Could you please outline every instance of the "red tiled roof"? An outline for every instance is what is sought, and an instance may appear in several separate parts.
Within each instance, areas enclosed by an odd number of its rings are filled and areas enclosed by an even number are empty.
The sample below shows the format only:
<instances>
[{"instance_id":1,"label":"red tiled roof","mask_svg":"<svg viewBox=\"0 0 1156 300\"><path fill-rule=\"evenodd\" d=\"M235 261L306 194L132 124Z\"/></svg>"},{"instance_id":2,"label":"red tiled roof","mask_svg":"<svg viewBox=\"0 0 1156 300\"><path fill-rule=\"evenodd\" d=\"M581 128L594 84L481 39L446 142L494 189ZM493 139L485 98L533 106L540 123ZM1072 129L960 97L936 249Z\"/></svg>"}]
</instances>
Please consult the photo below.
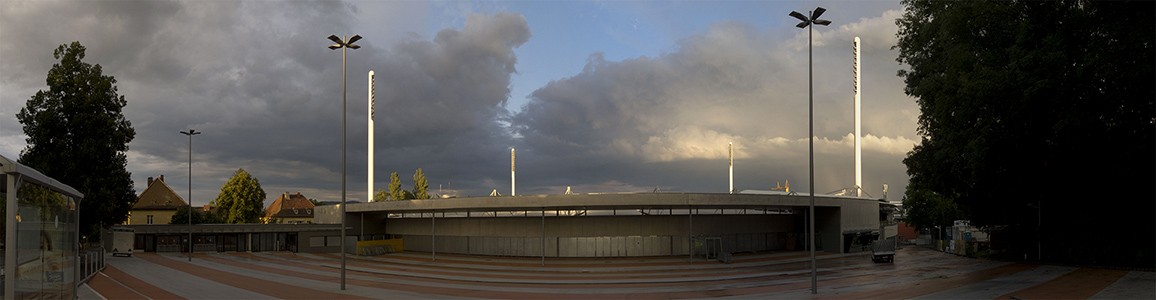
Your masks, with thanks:
<instances>
[{"instance_id":1,"label":"red tiled roof","mask_svg":"<svg viewBox=\"0 0 1156 300\"><path fill-rule=\"evenodd\" d=\"M309 218L313 216L313 210L315 206L309 199L299 192L294 194L284 193L279 196L265 211L264 217L269 218Z\"/></svg>"}]
</instances>

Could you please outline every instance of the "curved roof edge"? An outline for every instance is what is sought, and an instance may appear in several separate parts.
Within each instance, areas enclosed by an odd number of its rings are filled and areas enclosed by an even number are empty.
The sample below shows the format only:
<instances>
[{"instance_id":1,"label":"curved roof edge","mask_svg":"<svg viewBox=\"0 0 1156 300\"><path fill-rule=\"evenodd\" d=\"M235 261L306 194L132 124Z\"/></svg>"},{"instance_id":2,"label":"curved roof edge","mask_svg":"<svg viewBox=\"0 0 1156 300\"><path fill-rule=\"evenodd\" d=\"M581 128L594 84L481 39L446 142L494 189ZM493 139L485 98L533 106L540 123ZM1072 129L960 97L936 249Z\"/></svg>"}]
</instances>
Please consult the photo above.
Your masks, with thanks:
<instances>
[{"instance_id":1,"label":"curved roof edge","mask_svg":"<svg viewBox=\"0 0 1156 300\"><path fill-rule=\"evenodd\" d=\"M77 190L66 184L60 182L43 174L37 170L0 155L0 172L7 174L16 174L23 177L24 180L29 180L46 186L61 193L78 198L82 198L85 196Z\"/></svg>"},{"instance_id":2,"label":"curved roof edge","mask_svg":"<svg viewBox=\"0 0 1156 300\"><path fill-rule=\"evenodd\" d=\"M719 208L800 207L809 205L809 196L799 195L753 194L701 193L637 193L633 194L542 195L510 197L467 197L463 198L385 201L366 203L350 203L346 212L372 212L377 211L396 212L497 210L576 209L656 208L719 207ZM839 197L824 195L815 195L815 206L829 207L842 206L852 202L876 204L875 199Z\"/></svg>"}]
</instances>

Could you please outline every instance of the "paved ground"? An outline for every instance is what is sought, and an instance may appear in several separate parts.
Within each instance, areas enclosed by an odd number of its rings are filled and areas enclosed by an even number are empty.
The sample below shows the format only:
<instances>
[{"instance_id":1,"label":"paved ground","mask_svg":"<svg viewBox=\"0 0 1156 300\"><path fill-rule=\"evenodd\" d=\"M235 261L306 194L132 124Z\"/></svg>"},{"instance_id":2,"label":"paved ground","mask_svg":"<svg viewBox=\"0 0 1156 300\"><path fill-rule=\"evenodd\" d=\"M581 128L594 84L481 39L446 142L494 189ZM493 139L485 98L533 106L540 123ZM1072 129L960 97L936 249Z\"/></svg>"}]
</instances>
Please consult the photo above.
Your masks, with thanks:
<instances>
[{"instance_id":1,"label":"paved ground","mask_svg":"<svg viewBox=\"0 0 1156 300\"><path fill-rule=\"evenodd\" d=\"M347 257L346 290L340 290L340 256L331 254L277 253L233 253L199 254L191 260L171 254L139 253L129 258L109 257L108 267L80 289L80 299L323 299L488 298L581 299L599 298L699 298L716 297L747 298L893 299L902 298L947 299L1156 299L1156 276L1151 272L1142 272L1025 264L970 259L909 246L899 251L894 264L874 264L863 254L840 255L823 253L818 260L818 294L811 295L809 259L801 252L766 253L737 255L731 264L680 257L618 258L610 259L518 258L441 255L432 258L428 253L403 253L374 257Z\"/></svg>"}]
</instances>

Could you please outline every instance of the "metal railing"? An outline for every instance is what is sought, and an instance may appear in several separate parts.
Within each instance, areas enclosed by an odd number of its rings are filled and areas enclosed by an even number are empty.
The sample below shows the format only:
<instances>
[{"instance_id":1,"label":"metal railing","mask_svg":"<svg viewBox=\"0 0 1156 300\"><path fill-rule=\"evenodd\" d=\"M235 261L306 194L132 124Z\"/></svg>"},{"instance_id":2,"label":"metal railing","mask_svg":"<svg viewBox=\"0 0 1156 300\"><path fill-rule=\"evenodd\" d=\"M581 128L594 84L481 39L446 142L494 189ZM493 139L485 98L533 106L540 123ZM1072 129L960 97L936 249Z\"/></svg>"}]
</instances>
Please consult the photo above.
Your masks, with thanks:
<instances>
[{"instance_id":1,"label":"metal railing","mask_svg":"<svg viewBox=\"0 0 1156 300\"><path fill-rule=\"evenodd\" d=\"M78 268L80 272L79 276L83 279L77 282L78 286L85 283L99 272L105 268L105 250L102 248L98 248L94 250L81 250L78 255Z\"/></svg>"}]
</instances>

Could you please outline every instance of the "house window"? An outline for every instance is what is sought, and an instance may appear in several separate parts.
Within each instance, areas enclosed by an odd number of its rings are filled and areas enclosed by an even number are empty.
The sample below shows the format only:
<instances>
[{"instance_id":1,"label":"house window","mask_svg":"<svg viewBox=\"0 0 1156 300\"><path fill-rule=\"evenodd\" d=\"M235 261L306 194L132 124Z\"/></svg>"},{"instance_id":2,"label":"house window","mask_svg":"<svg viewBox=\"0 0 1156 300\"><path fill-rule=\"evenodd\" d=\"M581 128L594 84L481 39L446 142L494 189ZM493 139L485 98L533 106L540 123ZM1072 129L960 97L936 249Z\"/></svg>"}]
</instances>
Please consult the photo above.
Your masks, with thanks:
<instances>
[{"instance_id":1,"label":"house window","mask_svg":"<svg viewBox=\"0 0 1156 300\"><path fill-rule=\"evenodd\" d=\"M154 216L152 215L147 215L147 223L145 223L150 225L154 223Z\"/></svg>"}]
</instances>

